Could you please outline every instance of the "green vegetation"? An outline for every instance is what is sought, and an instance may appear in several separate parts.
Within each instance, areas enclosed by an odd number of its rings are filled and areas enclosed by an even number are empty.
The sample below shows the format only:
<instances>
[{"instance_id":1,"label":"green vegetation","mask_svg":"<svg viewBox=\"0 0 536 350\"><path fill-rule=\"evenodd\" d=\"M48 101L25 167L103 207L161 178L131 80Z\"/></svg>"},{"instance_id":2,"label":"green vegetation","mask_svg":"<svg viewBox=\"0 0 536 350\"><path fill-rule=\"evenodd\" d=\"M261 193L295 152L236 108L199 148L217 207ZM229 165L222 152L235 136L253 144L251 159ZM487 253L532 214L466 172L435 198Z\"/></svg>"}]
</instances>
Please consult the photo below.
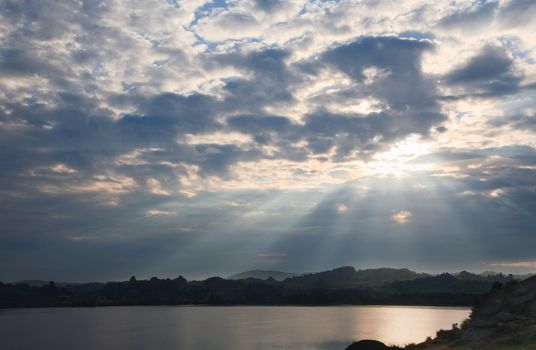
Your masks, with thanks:
<instances>
[{"instance_id":1,"label":"green vegetation","mask_svg":"<svg viewBox=\"0 0 536 350\"><path fill-rule=\"evenodd\" d=\"M133 276L127 281L102 283L70 284L38 283L32 280L32 285L24 284L0 284L0 307L93 306L126 305L184 305L188 304L221 305L371 305L375 304L392 305L422 305L467 306L474 304L482 295L493 287L503 289L513 285L511 276L496 275L492 276L482 276L464 272L456 275L444 274L433 276L418 273L405 269L372 269L356 271L353 267L342 267L333 270L291 277L279 282L273 278L263 279L248 278L244 279L225 279L218 277L209 278L203 281L188 281L180 276L174 279L161 279L154 277L148 280L138 280Z\"/></svg>"}]
</instances>

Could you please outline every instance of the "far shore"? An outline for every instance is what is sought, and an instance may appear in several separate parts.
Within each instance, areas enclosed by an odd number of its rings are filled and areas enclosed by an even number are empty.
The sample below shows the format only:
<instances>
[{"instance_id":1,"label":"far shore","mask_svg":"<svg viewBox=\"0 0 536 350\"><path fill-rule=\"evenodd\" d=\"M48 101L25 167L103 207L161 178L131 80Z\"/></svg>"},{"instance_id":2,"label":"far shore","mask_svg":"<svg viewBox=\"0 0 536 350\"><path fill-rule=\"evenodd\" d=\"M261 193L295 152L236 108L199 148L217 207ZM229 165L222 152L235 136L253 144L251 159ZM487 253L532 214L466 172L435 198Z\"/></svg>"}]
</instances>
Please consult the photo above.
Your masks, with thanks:
<instances>
[{"instance_id":1,"label":"far shore","mask_svg":"<svg viewBox=\"0 0 536 350\"><path fill-rule=\"evenodd\" d=\"M262 308L287 307L292 308L348 308L352 307L361 308L404 308L427 309L447 309L470 310L471 306L455 305L407 305L401 304L397 305L381 304L373 304L359 305L351 304L329 305L310 305L288 304L276 304L272 305L254 304L229 304L224 305L202 304L162 304L160 305L98 305L94 306L80 305L39 306L9 307L0 307L0 310L40 309L64 309L68 308L77 309L85 309L124 307L180 307L203 308L209 307L224 308L251 307Z\"/></svg>"}]
</instances>

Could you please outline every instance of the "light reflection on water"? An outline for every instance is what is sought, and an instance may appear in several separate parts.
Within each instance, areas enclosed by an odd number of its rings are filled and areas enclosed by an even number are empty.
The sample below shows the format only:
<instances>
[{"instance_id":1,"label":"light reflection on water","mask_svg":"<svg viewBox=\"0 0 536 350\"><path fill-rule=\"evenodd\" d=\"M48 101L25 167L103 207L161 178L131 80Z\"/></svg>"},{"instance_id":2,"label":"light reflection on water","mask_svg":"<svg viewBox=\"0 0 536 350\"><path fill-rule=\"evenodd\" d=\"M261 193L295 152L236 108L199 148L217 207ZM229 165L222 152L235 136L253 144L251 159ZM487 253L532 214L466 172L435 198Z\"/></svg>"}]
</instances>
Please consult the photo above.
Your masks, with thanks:
<instances>
[{"instance_id":1,"label":"light reflection on water","mask_svg":"<svg viewBox=\"0 0 536 350\"><path fill-rule=\"evenodd\" d=\"M459 323L468 316L470 310L461 308L407 307L389 307L385 306L363 307L346 306L342 307L127 307L0 310L0 337L3 349L54 349L61 350L108 349L247 350L285 349L302 350L342 350L354 340L365 339L377 339L389 344L403 345L413 342L421 342L428 336L433 336L438 329L450 328L453 323Z\"/></svg>"}]
</instances>

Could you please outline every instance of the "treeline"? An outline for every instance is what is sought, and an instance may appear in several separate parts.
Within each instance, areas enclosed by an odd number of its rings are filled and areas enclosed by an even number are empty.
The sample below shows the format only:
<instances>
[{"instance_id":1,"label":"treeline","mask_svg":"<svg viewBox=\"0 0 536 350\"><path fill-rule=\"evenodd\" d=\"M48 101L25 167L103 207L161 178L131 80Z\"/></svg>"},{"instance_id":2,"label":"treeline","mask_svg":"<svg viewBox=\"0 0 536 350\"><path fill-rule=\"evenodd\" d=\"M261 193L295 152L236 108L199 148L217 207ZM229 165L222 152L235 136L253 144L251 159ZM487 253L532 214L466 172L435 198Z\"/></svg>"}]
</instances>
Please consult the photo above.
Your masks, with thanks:
<instances>
[{"instance_id":1,"label":"treeline","mask_svg":"<svg viewBox=\"0 0 536 350\"><path fill-rule=\"evenodd\" d=\"M140 305L347 305L371 305L375 304L392 305L433 305L466 306L473 305L475 301L482 293L466 292L452 292L430 291L423 293L416 291L399 291L391 290L387 287L377 289L369 288L339 288L291 286L271 280L266 281L253 279L241 280L228 280L216 277L201 281L188 281L181 277L174 279L164 279L136 280L133 276L129 281L100 284L92 284L90 288L83 285L74 285L58 286L53 282L40 287L34 287L24 284L0 284L0 308L25 307L99 306Z\"/></svg>"},{"instance_id":2,"label":"treeline","mask_svg":"<svg viewBox=\"0 0 536 350\"><path fill-rule=\"evenodd\" d=\"M148 280L137 280L134 276L129 281L101 283L69 284L43 283L39 281L29 281L25 283L9 284L0 283L0 308L21 307L84 306L142 305L340 305L369 305L373 304L396 305L432 305L465 306L473 305L476 299L490 290L494 283L506 283L513 280L515 276L498 274L491 276L485 276L464 272L452 275L447 273L434 276L415 272L405 269L372 269L356 271L353 267L342 267L333 270L290 277L282 281L277 281L273 278L263 279L250 278L233 280L215 277L200 281L188 281L180 276L174 279L161 279L154 277Z\"/></svg>"}]
</instances>

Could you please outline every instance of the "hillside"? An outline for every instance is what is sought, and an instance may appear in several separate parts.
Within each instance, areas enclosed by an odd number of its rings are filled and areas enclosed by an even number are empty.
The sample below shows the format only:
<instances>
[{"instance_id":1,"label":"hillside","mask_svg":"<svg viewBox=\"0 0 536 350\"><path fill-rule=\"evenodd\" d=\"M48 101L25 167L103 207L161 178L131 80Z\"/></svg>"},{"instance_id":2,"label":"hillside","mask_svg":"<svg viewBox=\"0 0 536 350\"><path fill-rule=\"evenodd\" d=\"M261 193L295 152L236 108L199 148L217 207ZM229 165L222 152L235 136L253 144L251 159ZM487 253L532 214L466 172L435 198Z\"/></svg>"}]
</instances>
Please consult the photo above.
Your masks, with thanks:
<instances>
[{"instance_id":1,"label":"hillside","mask_svg":"<svg viewBox=\"0 0 536 350\"><path fill-rule=\"evenodd\" d=\"M447 274L432 276L404 269L396 269L388 268L357 270L352 267L340 267L332 270L292 277L279 281L272 277L273 271L251 272L261 277L270 276L266 279L253 278L237 279L226 279L214 277L201 281L187 281L184 277L161 279L154 277L148 280L137 280L133 277L128 281L102 283L68 284L49 283L36 286L25 284L4 284L0 282L0 307L86 306L129 305L183 305L187 304L222 305L368 305L373 304L396 305L432 305L465 306L470 305L480 296L489 290L494 282L492 278L484 280L476 274L476 281L467 278L471 275L465 274L460 278ZM494 278L502 278L499 274Z\"/></svg>"},{"instance_id":2,"label":"hillside","mask_svg":"<svg viewBox=\"0 0 536 350\"><path fill-rule=\"evenodd\" d=\"M525 345L530 343L536 347L536 275L521 282L514 282L508 283L502 286L497 286L480 304L475 306L475 308L463 330L460 339L469 343L486 344L492 345L497 344Z\"/></svg>"},{"instance_id":3,"label":"hillside","mask_svg":"<svg viewBox=\"0 0 536 350\"><path fill-rule=\"evenodd\" d=\"M277 271L263 270L252 270L250 271L243 272L229 276L227 279L234 280L238 280L252 278L262 280L266 280L271 278L277 281L282 281L288 278L300 275L299 274L286 272Z\"/></svg>"},{"instance_id":4,"label":"hillside","mask_svg":"<svg viewBox=\"0 0 536 350\"><path fill-rule=\"evenodd\" d=\"M485 279L478 277L471 279L466 276L456 276L446 273L444 274L411 280L401 281L392 283L386 286L387 289L394 290L403 293L459 293L463 292L470 293L485 293L490 290L493 283L500 282L506 282L511 280L497 275L495 279L491 277Z\"/></svg>"},{"instance_id":5,"label":"hillside","mask_svg":"<svg viewBox=\"0 0 536 350\"><path fill-rule=\"evenodd\" d=\"M426 350L460 350L464 349L481 350L536 350L536 275L520 282L513 280L504 284L496 283L490 292L482 296L474 306L470 317L459 326L454 324L452 330L439 330L435 339L430 339L420 344L407 345L404 349L409 350L417 349ZM365 340L350 345L347 350L373 350L401 349L398 347L388 347L384 344L375 341Z\"/></svg>"},{"instance_id":6,"label":"hillside","mask_svg":"<svg viewBox=\"0 0 536 350\"><path fill-rule=\"evenodd\" d=\"M295 286L313 288L349 288L372 287L378 287L399 281L407 281L427 277L429 275L412 271L408 269L381 268L375 269L356 270L354 267L346 266L327 271L308 274L291 278L284 281L284 284L288 286Z\"/></svg>"}]
</instances>

